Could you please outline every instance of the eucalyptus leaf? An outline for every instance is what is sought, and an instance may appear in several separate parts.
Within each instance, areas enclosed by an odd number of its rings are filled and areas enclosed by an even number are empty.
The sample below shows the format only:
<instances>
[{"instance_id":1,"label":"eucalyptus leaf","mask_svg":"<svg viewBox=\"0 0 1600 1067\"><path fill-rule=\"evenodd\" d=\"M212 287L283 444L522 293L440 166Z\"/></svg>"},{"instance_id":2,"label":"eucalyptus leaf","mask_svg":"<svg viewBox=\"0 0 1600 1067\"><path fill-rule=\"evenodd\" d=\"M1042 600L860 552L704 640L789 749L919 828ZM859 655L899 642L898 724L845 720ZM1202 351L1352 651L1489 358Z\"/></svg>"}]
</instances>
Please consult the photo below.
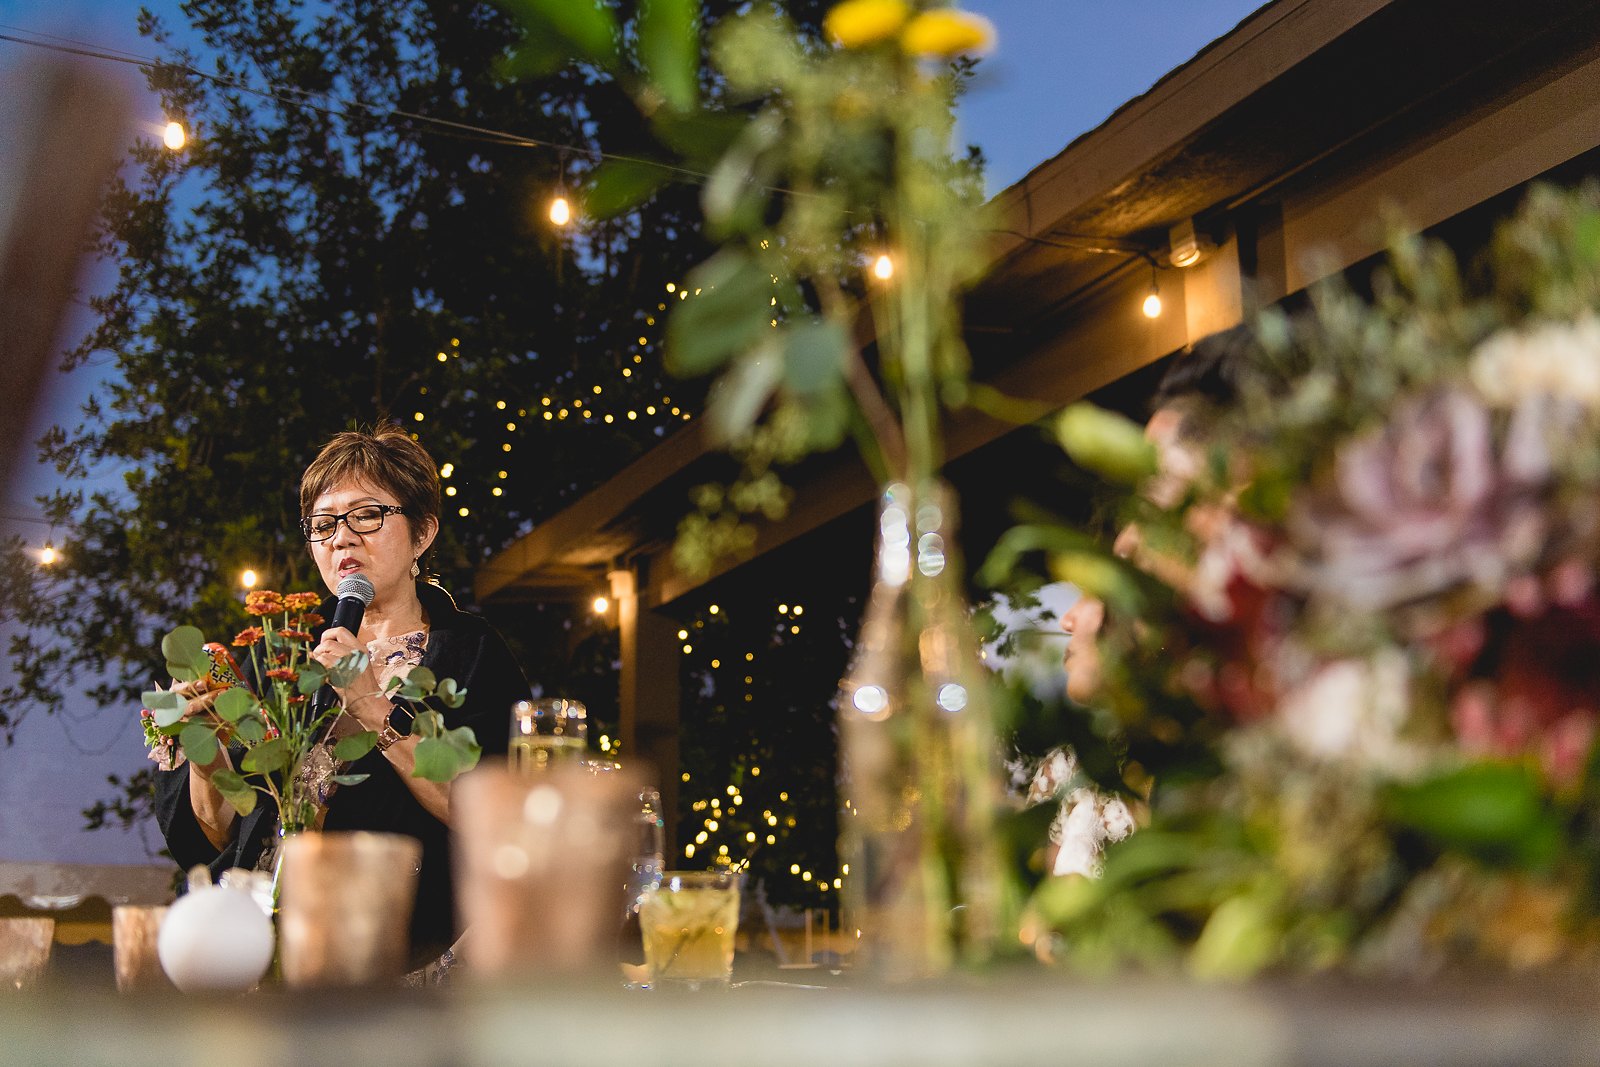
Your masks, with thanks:
<instances>
[{"instance_id":1,"label":"eucalyptus leaf","mask_svg":"<svg viewBox=\"0 0 1600 1067\"><path fill-rule=\"evenodd\" d=\"M777 344L770 341L735 363L714 385L707 401L706 417L713 442L722 445L737 440L749 431L771 398L783 375L783 360Z\"/></svg>"},{"instance_id":2,"label":"eucalyptus leaf","mask_svg":"<svg viewBox=\"0 0 1600 1067\"><path fill-rule=\"evenodd\" d=\"M369 655L362 650L348 654L340 658L328 673L327 680L336 687L344 688L365 672L370 661Z\"/></svg>"},{"instance_id":3,"label":"eucalyptus leaf","mask_svg":"<svg viewBox=\"0 0 1600 1067\"><path fill-rule=\"evenodd\" d=\"M247 816L253 812L258 803L258 792L253 788L246 786L236 791L222 791L224 798L240 817Z\"/></svg>"},{"instance_id":4,"label":"eucalyptus leaf","mask_svg":"<svg viewBox=\"0 0 1600 1067\"><path fill-rule=\"evenodd\" d=\"M411 733L422 738L437 738L445 732L444 720L442 714L431 709L422 711L415 715L412 724Z\"/></svg>"},{"instance_id":5,"label":"eucalyptus leaf","mask_svg":"<svg viewBox=\"0 0 1600 1067\"><path fill-rule=\"evenodd\" d=\"M259 773L271 772L284 769L290 761L290 754L286 739L281 736L264 742L249 750L242 762L243 770Z\"/></svg>"},{"instance_id":6,"label":"eucalyptus leaf","mask_svg":"<svg viewBox=\"0 0 1600 1067\"><path fill-rule=\"evenodd\" d=\"M242 742L248 745L256 745L266 738L266 730L263 722L259 717L251 715L241 718L235 727L236 735Z\"/></svg>"},{"instance_id":7,"label":"eucalyptus leaf","mask_svg":"<svg viewBox=\"0 0 1600 1067\"><path fill-rule=\"evenodd\" d=\"M176 628L163 637L161 644L161 650L167 661L169 670L174 667L193 669L197 660L204 658L204 635L200 630L192 626L184 625Z\"/></svg>"},{"instance_id":8,"label":"eucalyptus leaf","mask_svg":"<svg viewBox=\"0 0 1600 1067\"><path fill-rule=\"evenodd\" d=\"M598 0L506 0L506 6L524 22L530 38L543 36L553 31L584 59L594 62L608 69L616 65L618 28L609 8Z\"/></svg>"},{"instance_id":9,"label":"eucalyptus leaf","mask_svg":"<svg viewBox=\"0 0 1600 1067\"><path fill-rule=\"evenodd\" d=\"M364 756L374 748L378 740L378 733L370 730L345 737L334 746L333 753L334 757L342 761L354 761Z\"/></svg>"},{"instance_id":10,"label":"eucalyptus leaf","mask_svg":"<svg viewBox=\"0 0 1600 1067\"><path fill-rule=\"evenodd\" d=\"M440 681L435 696L447 707L453 709L458 708L464 703L467 691L463 689L458 689L456 681L452 678L447 678Z\"/></svg>"},{"instance_id":11,"label":"eucalyptus leaf","mask_svg":"<svg viewBox=\"0 0 1600 1067\"><path fill-rule=\"evenodd\" d=\"M426 738L418 742L414 755L415 763L412 776L420 779L442 783L451 782L464 768L459 755L453 747L441 738Z\"/></svg>"},{"instance_id":12,"label":"eucalyptus leaf","mask_svg":"<svg viewBox=\"0 0 1600 1067\"><path fill-rule=\"evenodd\" d=\"M1439 843L1489 859L1510 860L1531 867L1543 866L1551 857L1551 847L1560 848L1559 817L1547 802L1537 773L1523 765L1482 762L1455 769L1421 782L1393 787L1386 797L1386 812L1394 822L1429 836Z\"/></svg>"},{"instance_id":13,"label":"eucalyptus leaf","mask_svg":"<svg viewBox=\"0 0 1600 1067\"><path fill-rule=\"evenodd\" d=\"M172 690L157 690L142 694L141 700L144 707L152 712L157 727L170 726L182 720L187 710L188 700Z\"/></svg>"},{"instance_id":14,"label":"eucalyptus leaf","mask_svg":"<svg viewBox=\"0 0 1600 1067\"><path fill-rule=\"evenodd\" d=\"M1157 471L1157 458L1154 445L1145 437L1143 427L1124 416L1087 403L1076 403L1067 408L1056 420L1056 434L1061 445L1078 465L1123 486L1136 486Z\"/></svg>"},{"instance_id":15,"label":"eucalyptus leaf","mask_svg":"<svg viewBox=\"0 0 1600 1067\"><path fill-rule=\"evenodd\" d=\"M438 683L435 673L431 669L421 666L411 668L406 677L406 685L420 689L423 696L431 694Z\"/></svg>"},{"instance_id":16,"label":"eucalyptus leaf","mask_svg":"<svg viewBox=\"0 0 1600 1067\"><path fill-rule=\"evenodd\" d=\"M179 735L179 741L187 758L191 761L202 766L210 763L216 759L219 749L215 732L204 723L188 723Z\"/></svg>"},{"instance_id":17,"label":"eucalyptus leaf","mask_svg":"<svg viewBox=\"0 0 1600 1067\"><path fill-rule=\"evenodd\" d=\"M690 111L697 103L700 48L698 25L699 0L647 0L640 9L638 33L638 55L645 75L670 108L680 112Z\"/></svg>"},{"instance_id":18,"label":"eucalyptus leaf","mask_svg":"<svg viewBox=\"0 0 1600 1067\"><path fill-rule=\"evenodd\" d=\"M841 325L831 320L810 319L798 322L782 331L783 353L783 373L785 385L799 394L809 395L819 393L839 383L843 375L850 339Z\"/></svg>"},{"instance_id":19,"label":"eucalyptus leaf","mask_svg":"<svg viewBox=\"0 0 1600 1067\"><path fill-rule=\"evenodd\" d=\"M707 374L757 345L770 334L772 286L770 273L751 256L738 250L724 250L692 271L684 291L693 294L682 299L667 320L667 369L675 375L689 377Z\"/></svg>"},{"instance_id":20,"label":"eucalyptus leaf","mask_svg":"<svg viewBox=\"0 0 1600 1067\"><path fill-rule=\"evenodd\" d=\"M584 213L594 219L608 219L623 215L649 200L673 175L667 167L640 160L614 159L605 161L590 174L584 184L582 200Z\"/></svg>"},{"instance_id":21,"label":"eucalyptus leaf","mask_svg":"<svg viewBox=\"0 0 1600 1067\"><path fill-rule=\"evenodd\" d=\"M342 786L351 786L359 784L367 780L371 775L364 773L358 774L341 774L331 776L329 780L332 782Z\"/></svg>"},{"instance_id":22,"label":"eucalyptus leaf","mask_svg":"<svg viewBox=\"0 0 1600 1067\"><path fill-rule=\"evenodd\" d=\"M312 661L302 666L296 688L300 695L311 696L327 681L328 673L319 662Z\"/></svg>"},{"instance_id":23,"label":"eucalyptus leaf","mask_svg":"<svg viewBox=\"0 0 1600 1067\"><path fill-rule=\"evenodd\" d=\"M249 692L239 687L232 687L220 693L212 708L219 717L229 722L237 722L256 707L256 703Z\"/></svg>"},{"instance_id":24,"label":"eucalyptus leaf","mask_svg":"<svg viewBox=\"0 0 1600 1067\"><path fill-rule=\"evenodd\" d=\"M251 791L251 788L242 776L231 769L223 768L214 772L211 777L212 784L225 795L247 791Z\"/></svg>"},{"instance_id":25,"label":"eucalyptus leaf","mask_svg":"<svg viewBox=\"0 0 1600 1067\"><path fill-rule=\"evenodd\" d=\"M662 143L693 162L720 159L741 135L749 121L743 114L698 110L688 113L660 110L652 118L652 129Z\"/></svg>"}]
</instances>

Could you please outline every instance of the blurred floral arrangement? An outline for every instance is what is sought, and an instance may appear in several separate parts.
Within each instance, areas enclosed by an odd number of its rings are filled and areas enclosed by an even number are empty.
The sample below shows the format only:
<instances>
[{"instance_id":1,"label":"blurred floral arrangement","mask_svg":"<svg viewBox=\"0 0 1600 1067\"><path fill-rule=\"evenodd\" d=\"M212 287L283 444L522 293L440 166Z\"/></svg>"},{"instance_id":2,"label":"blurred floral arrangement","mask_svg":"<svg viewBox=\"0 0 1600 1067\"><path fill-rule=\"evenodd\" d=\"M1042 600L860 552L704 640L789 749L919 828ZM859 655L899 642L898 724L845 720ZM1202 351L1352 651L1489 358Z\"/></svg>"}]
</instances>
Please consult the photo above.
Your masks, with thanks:
<instances>
[{"instance_id":1,"label":"blurred floral arrangement","mask_svg":"<svg viewBox=\"0 0 1600 1067\"><path fill-rule=\"evenodd\" d=\"M1066 524L1039 520L1012 530L985 567L997 583L1043 553L1051 572L1106 602L1099 696L1061 725L1103 788L1149 805L1144 826L1106 850L1103 877L1046 879L1033 900L1035 950L1085 968L1178 967L1212 978L1331 968L1419 973L1453 965L1521 969L1593 965L1600 950L1600 767L1595 743L1600 681L1600 186L1571 191L1535 188L1468 273L1441 243L1399 238L1364 299L1338 279L1315 287L1304 313L1266 312L1230 354L1227 401L1174 400L1183 429L1158 442L1121 416L1080 405L1062 414L1055 430L1075 462L1128 491L1118 510L1121 556Z\"/></svg>"},{"instance_id":2,"label":"blurred floral arrangement","mask_svg":"<svg viewBox=\"0 0 1600 1067\"><path fill-rule=\"evenodd\" d=\"M212 782L240 816L254 811L260 795L273 799L286 830L311 827L317 806L333 787L359 784L367 774L341 773L340 765L362 758L377 744L378 734L367 729L325 745L327 728L343 711L336 701L319 708L312 698L326 684L347 686L367 669L368 656L354 652L329 668L310 658L314 629L325 621L314 610L322 599L317 593L258 590L247 593L245 611L259 621L233 637L232 647L245 650L251 669L242 672L233 653L219 642L207 642L199 629L182 625L164 636L161 645L169 673L182 685L142 693L141 718L151 759L167 770L189 759L205 766L233 745L243 752L236 767L232 762L212 773ZM481 751L470 728L447 729L440 712L423 704L430 696L449 709L461 706L466 694L452 679L436 679L428 669L414 666L406 676L391 679L388 693L413 711L412 732L420 736L413 774L419 778L446 783L476 764Z\"/></svg>"}]
</instances>

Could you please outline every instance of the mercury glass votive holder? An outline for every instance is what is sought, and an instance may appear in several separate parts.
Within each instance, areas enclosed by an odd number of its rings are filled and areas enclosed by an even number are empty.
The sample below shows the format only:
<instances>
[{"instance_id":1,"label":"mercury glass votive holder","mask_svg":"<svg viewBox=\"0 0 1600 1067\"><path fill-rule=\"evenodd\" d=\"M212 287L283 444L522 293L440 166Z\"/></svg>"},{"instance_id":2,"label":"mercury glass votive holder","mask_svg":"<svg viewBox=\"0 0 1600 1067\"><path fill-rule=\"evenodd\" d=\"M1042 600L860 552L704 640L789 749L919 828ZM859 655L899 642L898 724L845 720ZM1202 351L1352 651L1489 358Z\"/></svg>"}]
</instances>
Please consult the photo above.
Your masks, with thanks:
<instances>
[{"instance_id":1,"label":"mercury glass votive holder","mask_svg":"<svg viewBox=\"0 0 1600 1067\"><path fill-rule=\"evenodd\" d=\"M168 911L168 905L117 905L112 912L113 954L116 985L120 993L174 988L161 965L158 953L159 932Z\"/></svg>"},{"instance_id":2,"label":"mercury glass votive holder","mask_svg":"<svg viewBox=\"0 0 1600 1067\"><path fill-rule=\"evenodd\" d=\"M279 932L282 975L289 987L366 985L397 981L404 972L409 948L409 929L421 860L421 842L404 835L363 832L308 832L288 836L283 843Z\"/></svg>"},{"instance_id":3,"label":"mercury glass votive holder","mask_svg":"<svg viewBox=\"0 0 1600 1067\"><path fill-rule=\"evenodd\" d=\"M55 926L54 918L0 918L0 990L21 990L37 986L43 978L50 954Z\"/></svg>"},{"instance_id":4,"label":"mercury glass votive holder","mask_svg":"<svg viewBox=\"0 0 1600 1067\"><path fill-rule=\"evenodd\" d=\"M480 977L596 971L615 967L617 939L635 848L638 799L644 782L640 771L628 766L599 775L574 764L552 767L533 777L503 766L481 766L456 781L452 794L452 823L456 901L465 935L461 953L470 972Z\"/></svg>"}]
</instances>

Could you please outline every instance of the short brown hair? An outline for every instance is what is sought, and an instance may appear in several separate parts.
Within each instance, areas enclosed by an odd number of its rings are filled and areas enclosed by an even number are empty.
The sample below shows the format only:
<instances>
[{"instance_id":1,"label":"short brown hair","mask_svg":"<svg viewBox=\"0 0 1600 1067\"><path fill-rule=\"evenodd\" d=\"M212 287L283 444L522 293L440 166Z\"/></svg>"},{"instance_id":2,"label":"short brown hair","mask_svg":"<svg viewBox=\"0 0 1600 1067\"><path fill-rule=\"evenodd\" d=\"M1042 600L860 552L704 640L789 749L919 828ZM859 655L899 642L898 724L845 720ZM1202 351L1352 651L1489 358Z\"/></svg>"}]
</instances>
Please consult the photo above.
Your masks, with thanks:
<instances>
[{"instance_id":1,"label":"short brown hair","mask_svg":"<svg viewBox=\"0 0 1600 1067\"><path fill-rule=\"evenodd\" d=\"M308 516L317 499L335 487L348 481L361 480L393 493L404 511L414 540L419 523L431 517L438 524L441 506L438 471L433 458L411 435L395 424L379 426L371 432L349 431L336 434L322 449L305 471L300 485L300 504L302 517Z\"/></svg>"}]
</instances>

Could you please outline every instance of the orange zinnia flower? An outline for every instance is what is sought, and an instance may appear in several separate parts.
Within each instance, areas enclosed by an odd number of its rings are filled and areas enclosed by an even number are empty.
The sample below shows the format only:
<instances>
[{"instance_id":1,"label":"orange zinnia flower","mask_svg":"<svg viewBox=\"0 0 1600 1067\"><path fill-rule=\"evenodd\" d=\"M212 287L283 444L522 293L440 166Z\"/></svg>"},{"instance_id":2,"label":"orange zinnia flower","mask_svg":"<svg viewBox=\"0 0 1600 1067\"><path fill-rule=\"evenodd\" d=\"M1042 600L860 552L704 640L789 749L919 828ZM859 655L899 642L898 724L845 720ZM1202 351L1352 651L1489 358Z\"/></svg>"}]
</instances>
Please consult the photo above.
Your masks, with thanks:
<instances>
[{"instance_id":1,"label":"orange zinnia flower","mask_svg":"<svg viewBox=\"0 0 1600 1067\"><path fill-rule=\"evenodd\" d=\"M302 640L309 641L312 635L308 632L285 628L277 631L278 636L291 640Z\"/></svg>"},{"instance_id":2,"label":"orange zinnia flower","mask_svg":"<svg viewBox=\"0 0 1600 1067\"><path fill-rule=\"evenodd\" d=\"M282 598L289 611L300 612L320 604L321 598L319 594L312 592L298 592L288 594Z\"/></svg>"},{"instance_id":3,"label":"orange zinnia flower","mask_svg":"<svg viewBox=\"0 0 1600 1067\"><path fill-rule=\"evenodd\" d=\"M250 614L260 616L280 613L286 610L282 596L278 592L267 590L259 590L248 593L246 597L246 611Z\"/></svg>"},{"instance_id":4,"label":"orange zinnia flower","mask_svg":"<svg viewBox=\"0 0 1600 1067\"><path fill-rule=\"evenodd\" d=\"M258 626L253 626L247 628L236 635L231 642L234 647L247 647L255 644L263 638L264 630Z\"/></svg>"},{"instance_id":5,"label":"orange zinnia flower","mask_svg":"<svg viewBox=\"0 0 1600 1067\"><path fill-rule=\"evenodd\" d=\"M285 668L280 668L267 671L266 675L270 679L292 682L297 680L298 676L295 671Z\"/></svg>"}]
</instances>

